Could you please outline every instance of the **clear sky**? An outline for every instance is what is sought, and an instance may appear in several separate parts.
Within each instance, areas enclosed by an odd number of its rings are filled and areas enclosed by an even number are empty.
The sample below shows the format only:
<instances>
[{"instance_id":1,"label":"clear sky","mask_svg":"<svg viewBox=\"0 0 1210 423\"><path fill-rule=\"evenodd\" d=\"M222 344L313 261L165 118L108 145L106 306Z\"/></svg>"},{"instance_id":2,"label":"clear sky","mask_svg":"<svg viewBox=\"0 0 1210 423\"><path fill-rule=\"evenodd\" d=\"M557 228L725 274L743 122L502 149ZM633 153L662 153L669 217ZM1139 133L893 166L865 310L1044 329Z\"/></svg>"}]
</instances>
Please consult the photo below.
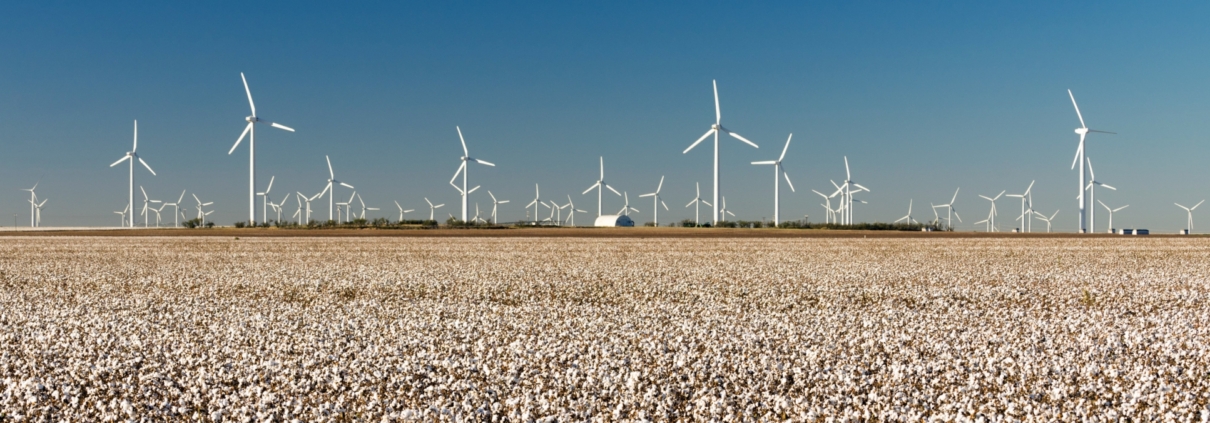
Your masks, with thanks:
<instances>
[{"instance_id":1,"label":"clear sky","mask_svg":"<svg viewBox=\"0 0 1210 423\"><path fill-rule=\"evenodd\" d=\"M247 144L227 155L250 113L238 73L246 72L261 117L297 128L297 133L259 128L257 166L260 189L276 174L273 192L319 193L328 179L324 155L331 155L338 179L354 185L379 216L396 218L395 200L427 217L426 197L457 214L458 194L448 183L462 156L454 126L460 124L473 155L499 165L471 167L472 202L490 209L486 190L512 202L501 207L502 220L520 220L538 182L544 196L595 213L595 194L580 195L596 179L598 155L605 157L607 183L629 193L639 222L651 220L651 201L639 198L665 174L663 223L692 216L693 183L701 181L707 198L712 173L709 145L681 154L713 121L711 79L718 79L724 125L761 145L758 150L729 138L721 141L722 191L738 219L772 218L772 170L748 162L776 158L789 133L795 133L785 163L797 193L782 185L782 218L824 216L812 188L831 192L829 179L842 180L847 154L856 180L871 189L855 212L858 221L891 221L903 215L911 198L917 220L932 219L928 203L944 203L960 185L957 207L970 231L990 210L976 195L1021 192L1034 179L1035 206L1047 215L1059 209L1056 230L1076 229L1077 172L1070 170L1079 125L1066 91L1072 88L1090 127L1119 132L1090 137L1088 152L1100 180L1119 190L1098 190L1097 197L1111 206L1131 205L1114 216L1115 226L1170 231L1183 227L1186 214L1172 203L1191 205L1206 197L1210 104L1209 3L897 2L846 4L719 2L524 2L242 3L200 2L9 2L0 7L0 168L2 225L28 224L27 188L40 180L44 226L114 225L126 199L127 169L107 167L130 149L132 120L140 120L140 154L160 175L136 169L136 181L155 199L172 201L184 190L216 203L211 219L225 225L247 218ZM1003 199L998 204L1002 228L1011 228L1021 204ZM1210 205L1195 210L1195 220L1210 230ZM622 208L620 197L606 195L606 212ZM1103 231L1108 217L1101 209L1096 230Z\"/></svg>"}]
</instances>

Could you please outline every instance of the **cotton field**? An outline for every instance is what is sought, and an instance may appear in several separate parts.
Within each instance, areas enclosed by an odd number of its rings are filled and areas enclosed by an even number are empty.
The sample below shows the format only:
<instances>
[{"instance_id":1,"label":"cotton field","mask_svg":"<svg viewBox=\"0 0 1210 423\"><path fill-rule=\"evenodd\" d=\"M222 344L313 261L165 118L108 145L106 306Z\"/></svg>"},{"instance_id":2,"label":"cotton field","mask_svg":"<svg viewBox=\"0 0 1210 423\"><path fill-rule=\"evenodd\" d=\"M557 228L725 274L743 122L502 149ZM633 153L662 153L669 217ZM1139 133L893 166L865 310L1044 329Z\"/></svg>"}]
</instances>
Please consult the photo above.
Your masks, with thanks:
<instances>
[{"instance_id":1,"label":"cotton field","mask_svg":"<svg viewBox=\"0 0 1210 423\"><path fill-rule=\"evenodd\" d=\"M1095 420L1206 421L1210 416L1210 242L1194 239L687 239L151 238L43 238L0 239L0 421L115 421L144 420L263 421L651 421L1010 420L1055 421Z\"/></svg>"}]
</instances>

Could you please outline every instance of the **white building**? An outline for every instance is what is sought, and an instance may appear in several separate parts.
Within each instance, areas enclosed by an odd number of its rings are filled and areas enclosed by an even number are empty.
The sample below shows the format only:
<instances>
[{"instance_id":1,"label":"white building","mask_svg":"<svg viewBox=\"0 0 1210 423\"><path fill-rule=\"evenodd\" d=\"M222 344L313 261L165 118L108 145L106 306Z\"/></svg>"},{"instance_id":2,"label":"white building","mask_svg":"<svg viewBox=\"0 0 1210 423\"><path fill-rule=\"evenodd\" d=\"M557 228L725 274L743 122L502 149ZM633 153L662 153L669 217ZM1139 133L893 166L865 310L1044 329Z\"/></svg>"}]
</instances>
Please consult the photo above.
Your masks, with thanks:
<instances>
[{"instance_id":1,"label":"white building","mask_svg":"<svg viewBox=\"0 0 1210 423\"><path fill-rule=\"evenodd\" d=\"M594 226L599 227L634 227L634 221L626 215L601 215L596 220Z\"/></svg>"}]
</instances>

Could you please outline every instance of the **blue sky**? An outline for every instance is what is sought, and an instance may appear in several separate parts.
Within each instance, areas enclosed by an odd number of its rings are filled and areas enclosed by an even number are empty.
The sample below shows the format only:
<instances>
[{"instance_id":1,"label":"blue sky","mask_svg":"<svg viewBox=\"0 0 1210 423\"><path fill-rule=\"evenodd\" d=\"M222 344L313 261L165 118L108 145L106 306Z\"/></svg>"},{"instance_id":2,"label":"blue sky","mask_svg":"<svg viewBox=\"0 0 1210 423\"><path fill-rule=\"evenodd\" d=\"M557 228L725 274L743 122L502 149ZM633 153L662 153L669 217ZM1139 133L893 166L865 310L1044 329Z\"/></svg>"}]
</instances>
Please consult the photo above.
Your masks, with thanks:
<instances>
[{"instance_id":1,"label":"blue sky","mask_svg":"<svg viewBox=\"0 0 1210 423\"><path fill-rule=\"evenodd\" d=\"M354 6L319 3L26 3L0 5L0 183L11 192L0 197L0 209L27 225L29 209L22 190L40 179L39 196L50 199L43 213L44 226L113 225L125 201L127 170L106 167L130 148L132 120L140 120L140 153L160 174L135 176L155 199L174 200L182 189L216 203L211 218L225 225L247 217L247 146L227 155L249 112L238 73L247 73L260 116L295 127L296 134L262 128L258 133L257 169L260 188L275 174L274 192L318 193L327 180L324 154L331 155L339 179L355 185L380 216L396 217L395 199L422 215L425 196L455 212L459 194L448 184L461 154L454 125L460 125L474 156L497 163L497 168L471 167L471 185L484 185L470 200L488 206L487 189L512 202L501 209L502 219L520 219L539 182L545 199L575 200L578 208L595 212L595 194L580 195L596 178L597 157L604 156L608 183L629 193L639 221L650 220L651 202L637 200L665 175L663 222L690 217L694 181L709 191L711 159L709 146L681 154L713 122L711 79L719 81L724 125L761 145L757 150L733 140L721 141L722 192L740 219L772 218L772 171L748 162L776 158L789 132L795 134L785 162L797 192L782 187L782 218L824 214L814 193L843 178L843 157L848 155L856 180L873 190L855 214L859 221L891 221L903 215L911 198L916 219L931 219L927 204L945 202L960 185L957 206L968 230L987 215L989 205L975 195L1022 191L1034 179L1035 207L1048 214L1059 208L1056 230L1076 228L1076 173L1070 169L1078 123L1065 90L1073 89L1089 126L1119 132L1090 138L1088 150L1101 181L1119 188L1096 196L1112 206L1131 205L1115 215L1115 226L1170 231L1183 227L1185 215L1173 202L1190 205L1210 195L1205 188L1209 106L1206 20L1210 6L1203 3L880 3L836 4L708 2L696 3L365 3ZM1019 203L1000 200L1002 228L1019 214ZM623 202L609 194L604 209L615 212ZM1102 209L1097 231L1107 223Z\"/></svg>"}]
</instances>

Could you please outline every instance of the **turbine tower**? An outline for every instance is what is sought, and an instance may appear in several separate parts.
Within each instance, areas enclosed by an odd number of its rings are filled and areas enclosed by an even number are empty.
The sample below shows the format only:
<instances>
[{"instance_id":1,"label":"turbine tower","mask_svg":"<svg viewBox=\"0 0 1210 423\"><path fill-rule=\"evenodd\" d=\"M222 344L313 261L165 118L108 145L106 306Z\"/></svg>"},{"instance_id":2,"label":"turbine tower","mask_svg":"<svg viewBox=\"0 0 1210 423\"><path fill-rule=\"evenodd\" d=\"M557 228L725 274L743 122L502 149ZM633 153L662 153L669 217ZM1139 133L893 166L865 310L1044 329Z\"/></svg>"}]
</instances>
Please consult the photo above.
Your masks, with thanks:
<instances>
[{"instance_id":1,"label":"turbine tower","mask_svg":"<svg viewBox=\"0 0 1210 423\"><path fill-rule=\"evenodd\" d=\"M492 198L493 206L491 215L492 223L493 225L498 224L497 217L497 206L500 204L504 204L509 203L510 200L498 200L490 190L488 192L490 197Z\"/></svg>"},{"instance_id":2,"label":"turbine tower","mask_svg":"<svg viewBox=\"0 0 1210 423\"><path fill-rule=\"evenodd\" d=\"M756 144L737 134L727 129L721 125L721 110L719 104L717 85L717 80L713 81L716 118L716 122L705 134L683 151L683 155L687 153L707 138L713 135L714 141L713 172L713 195L712 200L715 204L710 206L713 207L712 224L717 224L720 218L718 205L719 195L719 133L723 132L731 136L756 148L760 148Z\"/></svg>"},{"instance_id":3,"label":"turbine tower","mask_svg":"<svg viewBox=\"0 0 1210 423\"><path fill-rule=\"evenodd\" d=\"M329 221L333 220L334 196L335 195L334 188L334 184L338 184L351 189L356 189L351 185L339 181L334 178L334 173L329 156L325 155L330 175L326 186L317 196L312 198L313 200L326 194L328 194L329 200Z\"/></svg>"},{"instance_id":4,"label":"turbine tower","mask_svg":"<svg viewBox=\"0 0 1210 423\"><path fill-rule=\"evenodd\" d=\"M777 160L765 161L758 161L752 162L752 165L774 165L774 185L775 189L774 218L774 227L779 226L780 222L779 191L781 176L785 179L792 192L794 192L793 186L784 169L782 162L787 151L792 137L792 132L788 137L782 153Z\"/></svg>"},{"instance_id":5,"label":"turbine tower","mask_svg":"<svg viewBox=\"0 0 1210 423\"><path fill-rule=\"evenodd\" d=\"M124 161L130 160L129 167L128 206L130 213L130 218L128 223L130 228L134 228L134 213L133 198L134 176L134 163L136 160L140 163L154 176L156 175L146 162L137 155L137 119L134 122L134 129L133 146L131 151L126 153L126 155L109 166L113 167Z\"/></svg>"},{"instance_id":6,"label":"turbine tower","mask_svg":"<svg viewBox=\"0 0 1210 423\"><path fill-rule=\"evenodd\" d=\"M467 174L468 170L467 162L472 161L481 164L494 167L494 164L481 160L470 157L465 141L459 127L455 126L457 131L465 154L461 158L462 162L458 170L450 181L451 186L460 192L462 198L461 205L461 220L467 223L467 198L470 193L478 189L479 185L467 191ZM462 177L462 187L460 188L454 184L454 180L456 180L460 173Z\"/></svg>"},{"instance_id":7,"label":"turbine tower","mask_svg":"<svg viewBox=\"0 0 1210 423\"><path fill-rule=\"evenodd\" d=\"M1115 187L1105 184L1104 184L1097 180L1090 158L1085 158L1088 168L1089 180L1085 188L1089 193L1089 204L1096 202L1095 195L1095 187L1099 186L1116 191ZM1095 231L1095 207L1089 212L1089 227L1093 231Z\"/></svg>"},{"instance_id":8,"label":"turbine tower","mask_svg":"<svg viewBox=\"0 0 1210 423\"><path fill-rule=\"evenodd\" d=\"M1032 197L1031 193L1032 187L1035 184L1036 180L1031 180L1031 182L1025 191L1021 194L1009 194L1008 197L1016 198L1020 198L1022 202L1021 213L1017 220L1022 220L1022 225L1021 230L1024 232L1028 222L1026 207L1026 203L1030 201L1030 211L1032 211L1032 204L1030 198Z\"/></svg>"},{"instance_id":9,"label":"turbine tower","mask_svg":"<svg viewBox=\"0 0 1210 423\"><path fill-rule=\"evenodd\" d=\"M1068 92L1078 117L1080 121L1081 127L1075 129L1075 133L1079 135L1079 144L1071 167L1074 169L1077 163L1081 166L1079 173L1078 210L1079 226L1078 230L1081 234L1087 232L1086 219L1086 203L1084 195L1086 182L1085 177L1085 141L1087 134L1093 132L1111 134L1116 134L1112 132L1090 129L1085 124L1073 94L1069 88Z\"/></svg>"},{"instance_id":10,"label":"turbine tower","mask_svg":"<svg viewBox=\"0 0 1210 423\"><path fill-rule=\"evenodd\" d=\"M35 212L37 197L35 191L37 186L41 181L35 183L35 185L29 189L19 189L21 190L30 192L31 194L29 201L31 205L31 227L35 227L37 223L35 218L36 210Z\"/></svg>"},{"instance_id":11,"label":"turbine tower","mask_svg":"<svg viewBox=\"0 0 1210 423\"><path fill-rule=\"evenodd\" d=\"M241 71L241 75L251 110L251 115L246 117L247 124L244 131L236 142L229 151L229 155L233 153L236 148L241 143L245 136L249 137L250 176L249 191L249 223L255 223L255 198L256 194L255 183L255 123L268 124L273 127L291 132L296 132L291 128L281 124L264 120L257 117L256 109L244 74Z\"/></svg>"}]
</instances>

